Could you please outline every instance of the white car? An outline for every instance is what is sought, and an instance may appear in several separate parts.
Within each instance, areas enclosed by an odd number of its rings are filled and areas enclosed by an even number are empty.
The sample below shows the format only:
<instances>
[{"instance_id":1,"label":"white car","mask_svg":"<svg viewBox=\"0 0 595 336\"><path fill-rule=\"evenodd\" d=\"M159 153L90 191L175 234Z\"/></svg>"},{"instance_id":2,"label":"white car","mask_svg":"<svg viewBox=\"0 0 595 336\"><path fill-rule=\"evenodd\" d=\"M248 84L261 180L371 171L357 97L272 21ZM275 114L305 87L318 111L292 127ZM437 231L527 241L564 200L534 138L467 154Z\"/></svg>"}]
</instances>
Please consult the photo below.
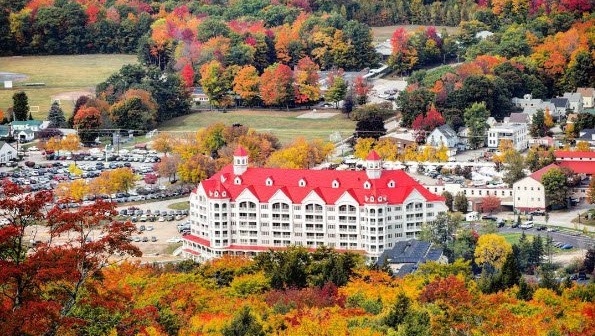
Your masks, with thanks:
<instances>
[{"instance_id":1,"label":"white car","mask_svg":"<svg viewBox=\"0 0 595 336\"><path fill-rule=\"evenodd\" d=\"M153 231L154 229L154 227L150 225L146 227L146 230L149 231Z\"/></svg>"},{"instance_id":2,"label":"white car","mask_svg":"<svg viewBox=\"0 0 595 336\"><path fill-rule=\"evenodd\" d=\"M32 146L28 148L28 151L39 151L38 147L34 146Z\"/></svg>"},{"instance_id":3,"label":"white car","mask_svg":"<svg viewBox=\"0 0 595 336\"><path fill-rule=\"evenodd\" d=\"M178 237L173 237L169 239L165 242L170 243L179 243L183 241L183 239Z\"/></svg>"}]
</instances>

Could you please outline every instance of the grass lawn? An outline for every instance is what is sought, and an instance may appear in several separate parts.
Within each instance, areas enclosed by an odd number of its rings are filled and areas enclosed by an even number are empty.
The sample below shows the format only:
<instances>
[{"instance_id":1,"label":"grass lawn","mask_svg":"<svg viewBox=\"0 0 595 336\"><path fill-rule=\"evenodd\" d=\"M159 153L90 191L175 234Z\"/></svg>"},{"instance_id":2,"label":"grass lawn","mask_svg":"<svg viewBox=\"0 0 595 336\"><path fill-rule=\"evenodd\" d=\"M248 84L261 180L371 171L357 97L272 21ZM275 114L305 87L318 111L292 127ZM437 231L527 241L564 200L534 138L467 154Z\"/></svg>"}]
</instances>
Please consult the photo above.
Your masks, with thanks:
<instances>
[{"instance_id":1,"label":"grass lawn","mask_svg":"<svg viewBox=\"0 0 595 336\"><path fill-rule=\"evenodd\" d=\"M181 202L173 203L168 205L168 208L174 210L189 210L190 207L189 202L190 201L183 201Z\"/></svg>"},{"instance_id":2,"label":"grass lawn","mask_svg":"<svg viewBox=\"0 0 595 336\"><path fill-rule=\"evenodd\" d=\"M522 234L520 233L499 233L499 235L503 236L509 244L513 245L514 244L518 244L520 238ZM532 241L534 236L529 234L526 234L527 239L528 241Z\"/></svg>"},{"instance_id":3,"label":"grass lawn","mask_svg":"<svg viewBox=\"0 0 595 336\"><path fill-rule=\"evenodd\" d=\"M12 104L12 94L21 91L25 91L29 99L29 106L39 106L39 112L32 110L34 119L45 119L55 96L61 98L61 104L67 118L71 113L75 103L67 98L71 96L76 100L80 94L94 92L95 86L120 69L123 65L137 63L137 57L133 55L117 55L79 55L57 56L30 56L4 57L0 58L0 80L4 79L3 72L13 73L27 76L13 83L13 89L5 89L1 84L0 91L0 109L6 111ZM28 87L22 85L26 83L45 83L45 86Z\"/></svg>"},{"instance_id":4,"label":"grass lawn","mask_svg":"<svg viewBox=\"0 0 595 336\"><path fill-rule=\"evenodd\" d=\"M213 111L196 112L189 115L180 117L167 121L159 126L159 131L194 131L218 122L230 125L238 123L262 132L268 131L276 135L283 144L291 143L293 139L301 136L307 139L321 139L328 141L331 133L338 131L344 139L352 134L355 128L355 122L348 119L340 113L330 118L318 119L308 119L296 118L300 115L311 111L309 110L290 111L268 110L232 110L225 113ZM323 112L330 112L336 110L326 110Z\"/></svg>"}]
</instances>

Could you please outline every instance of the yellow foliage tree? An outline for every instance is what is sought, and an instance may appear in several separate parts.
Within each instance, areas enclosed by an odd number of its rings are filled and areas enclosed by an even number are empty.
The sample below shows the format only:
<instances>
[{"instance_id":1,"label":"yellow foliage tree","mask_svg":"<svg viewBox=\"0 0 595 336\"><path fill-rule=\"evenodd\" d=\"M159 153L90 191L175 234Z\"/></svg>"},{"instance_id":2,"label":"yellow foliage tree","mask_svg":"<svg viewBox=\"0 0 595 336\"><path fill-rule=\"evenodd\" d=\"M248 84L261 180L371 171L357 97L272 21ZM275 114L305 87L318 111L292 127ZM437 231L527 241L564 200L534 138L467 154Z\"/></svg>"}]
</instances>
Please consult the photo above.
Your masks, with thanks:
<instances>
[{"instance_id":1,"label":"yellow foliage tree","mask_svg":"<svg viewBox=\"0 0 595 336\"><path fill-rule=\"evenodd\" d=\"M177 172L180 179L186 182L192 183L196 184L212 175L214 172L214 163L211 158L201 154L197 154L189 159L183 161L179 164Z\"/></svg>"},{"instance_id":2,"label":"yellow foliage tree","mask_svg":"<svg viewBox=\"0 0 595 336\"><path fill-rule=\"evenodd\" d=\"M436 161L441 162L447 162L449 158L448 149L443 143L440 148L436 151L435 155Z\"/></svg>"},{"instance_id":3,"label":"yellow foliage tree","mask_svg":"<svg viewBox=\"0 0 595 336\"><path fill-rule=\"evenodd\" d=\"M66 199L66 198L75 200L76 201L81 201L84 196L88 195L90 190L85 180L81 179L77 179L70 182L63 182L59 183L55 190L56 195L60 198Z\"/></svg>"},{"instance_id":4,"label":"yellow foliage tree","mask_svg":"<svg viewBox=\"0 0 595 336\"><path fill-rule=\"evenodd\" d=\"M413 143L406 146L402 155L403 161L417 161L418 159L418 148L417 144Z\"/></svg>"},{"instance_id":5,"label":"yellow foliage tree","mask_svg":"<svg viewBox=\"0 0 595 336\"><path fill-rule=\"evenodd\" d=\"M516 151L514 148L512 141L507 139L502 139L504 140L501 140L498 146L498 154L493 155L492 160L493 158L493 162L499 163L503 163L507 161L507 157L508 157Z\"/></svg>"},{"instance_id":6,"label":"yellow foliage tree","mask_svg":"<svg viewBox=\"0 0 595 336\"><path fill-rule=\"evenodd\" d=\"M166 155L173 150L175 143L174 139L170 133L162 132L161 132L157 134L157 135L152 141L152 149L158 152L163 153Z\"/></svg>"},{"instance_id":7,"label":"yellow foliage tree","mask_svg":"<svg viewBox=\"0 0 595 336\"><path fill-rule=\"evenodd\" d=\"M503 236L496 234L487 234L479 237L474 254L475 258L475 262L479 265L483 265L487 264L492 266L497 269L500 269L503 265L508 254L512 252L512 246L507 242Z\"/></svg>"},{"instance_id":8,"label":"yellow foliage tree","mask_svg":"<svg viewBox=\"0 0 595 336\"><path fill-rule=\"evenodd\" d=\"M553 117L552 116L549 110L550 109L546 107L544 114L544 125L549 129L553 127L554 125Z\"/></svg>"},{"instance_id":9,"label":"yellow foliage tree","mask_svg":"<svg viewBox=\"0 0 595 336\"><path fill-rule=\"evenodd\" d=\"M82 169L79 168L75 163L71 163L68 168L68 171L72 174L78 176L80 176L82 173Z\"/></svg>"},{"instance_id":10,"label":"yellow foliage tree","mask_svg":"<svg viewBox=\"0 0 595 336\"><path fill-rule=\"evenodd\" d=\"M109 171L109 178L111 182L114 186L115 191L123 192L127 191L134 186L137 177L131 169L126 167L122 167L124 168L119 168Z\"/></svg>"},{"instance_id":11,"label":"yellow foliage tree","mask_svg":"<svg viewBox=\"0 0 595 336\"><path fill-rule=\"evenodd\" d=\"M54 151L58 152L61 148L61 142L59 138L57 137L52 137L47 141L45 142L44 147L46 151Z\"/></svg>"},{"instance_id":12,"label":"yellow foliage tree","mask_svg":"<svg viewBox=\"0 0 595 336\"><path fill-rule=\"evenodd\" d=\"M374 147L375 143L376 142L374 138L358 138L355 145L354 146L354 156L361 159L365 159L370 152Z\"/></svg>"},{"instance_id":13,"label":"yellow foliage tree","mask_svg":"<svg viewBox=\"0 0 595 336\"><path fill-rule=\"evenodd\" d=\"M81 144L79 136L76 134L69 134L60 140L60 148L63 150L67 151L74 152L80 149L81 148Z\"/></svg>"},{"instance_id":14,"label":"yellow foliage tree","mask_svg":"<svg viewBox=\"0 0 595 336\"><path fill-rule=\"evenodd\" d=\"M589 142L585 141L578 141L576 145L576 151L587 151L587 152L591 151L590 145Z\"/></svg>"},{"instance_id":15,"label":"yellow foliage tree","mask_svg":"<svg viewBox=\"0 0 595 336\"><path fill-rule=\"evenodd\" d=\"M315 140L311 142L307 142L305 139L300 137L287 147L272 153L267 162L267 166L274 167L296 169L304 169L312 167L323 162L326 157L334 150L334 144L319 140Z\"/></svg>"},{"instance_id":16,"label":"yellow foliage tree","mask_svg":"<svg viewBox=\"0 0 595 336\"><path fill-rule=\"evenodd\" d=\"M575 127L573 123L570 123L566 125L565 130L565 136L567 141L570 140L574 139L575 135L574 133L575 129Z\"/></svg>"},{"instance_id":17,"label":"yellow foliage tree","mask_svg":"<svg viewBox=\"0 0 595 336\"><path fill-rule=\"evenodd\" d=\"M374 145L374 149L378 154L379 156L385 160L392 161L396 161L398 154L398 147L394 139L388 138L382 138L377 141L375 147Z\"/></svg>"}]
</instances>

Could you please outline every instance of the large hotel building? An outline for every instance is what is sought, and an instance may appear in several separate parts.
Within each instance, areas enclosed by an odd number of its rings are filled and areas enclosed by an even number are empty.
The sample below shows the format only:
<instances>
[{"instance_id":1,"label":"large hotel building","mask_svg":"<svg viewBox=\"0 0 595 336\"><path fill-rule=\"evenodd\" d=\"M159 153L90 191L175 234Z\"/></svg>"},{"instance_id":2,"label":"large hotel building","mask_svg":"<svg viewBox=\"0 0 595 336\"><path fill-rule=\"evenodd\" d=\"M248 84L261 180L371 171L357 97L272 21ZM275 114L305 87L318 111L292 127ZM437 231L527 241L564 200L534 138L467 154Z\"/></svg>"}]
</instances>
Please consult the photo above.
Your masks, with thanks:
<instances>
[{"instance_id":1,"label":"large hotel building","mask_svg":"<svg viewBox=\"0 0 595 336\"><path fill-rule=\"evenodd\" d=\"M370 261L375 261L385 249L390 249L395 242L418 237L424 222L432 221L438 214L447 210L443 198L430 192L402 170L383 170L380 157L373 151L367 157L365 171L306 170L248 167L248 153L241 146L235 151L233 162L210 178L202 181L190 195L190 210L191 232L184 237L183 256L199 261L204 261L227 254L252 256L260 252L295 245L313 248L324 245L339 250L361 251Z\"/></svg>"}]
</instances>

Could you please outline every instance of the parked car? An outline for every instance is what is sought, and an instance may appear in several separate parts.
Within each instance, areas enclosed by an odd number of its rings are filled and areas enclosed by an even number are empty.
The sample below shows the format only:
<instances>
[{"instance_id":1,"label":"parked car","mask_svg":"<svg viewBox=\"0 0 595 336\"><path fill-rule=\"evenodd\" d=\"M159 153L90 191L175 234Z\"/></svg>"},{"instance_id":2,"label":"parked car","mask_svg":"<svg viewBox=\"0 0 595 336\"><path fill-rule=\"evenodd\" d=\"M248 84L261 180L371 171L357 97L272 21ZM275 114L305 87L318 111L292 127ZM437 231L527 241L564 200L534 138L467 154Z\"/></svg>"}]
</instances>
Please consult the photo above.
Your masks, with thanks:
<instances>
[{"instance_id":1,"label":"parked car","mask_svg":"<svg viewBox=\"0 0 595 336\"><path fill-rule=\"evenodd\" d=\"M151 242L157 242L157 237L155 236L151 236Z\"/></svg>"},{"instance_id":2,"label":"parked car","mask_svg":"<svg viewBox=\"0 0 595 336\"><path fill-rule=\"evenodd\" d=\"M148 237L144 236L142 238L142 242L148 242L149 241Z\"/></svg>"},{"instance_id":3,"label":"parked car","mask_svg":"<svg viewBox=\"0 0 595 336\"><path fill-rule=\"evenodd\" d=\"M183 241L183 239L179 237L173 237L169 239L165 242L170 243L179 243Z\"/></svg>"},{"instance_id":4,"label":"parked car","mask_svg":"<svg viewBox=\"0 0 595 336\"><path fill-rule=\"evenodd\" d=\"M530 229L533 228L534 225L532 221L528 221L520 225L520 228L524 230L526 229Z\"/></svg>"}]
</instances>

